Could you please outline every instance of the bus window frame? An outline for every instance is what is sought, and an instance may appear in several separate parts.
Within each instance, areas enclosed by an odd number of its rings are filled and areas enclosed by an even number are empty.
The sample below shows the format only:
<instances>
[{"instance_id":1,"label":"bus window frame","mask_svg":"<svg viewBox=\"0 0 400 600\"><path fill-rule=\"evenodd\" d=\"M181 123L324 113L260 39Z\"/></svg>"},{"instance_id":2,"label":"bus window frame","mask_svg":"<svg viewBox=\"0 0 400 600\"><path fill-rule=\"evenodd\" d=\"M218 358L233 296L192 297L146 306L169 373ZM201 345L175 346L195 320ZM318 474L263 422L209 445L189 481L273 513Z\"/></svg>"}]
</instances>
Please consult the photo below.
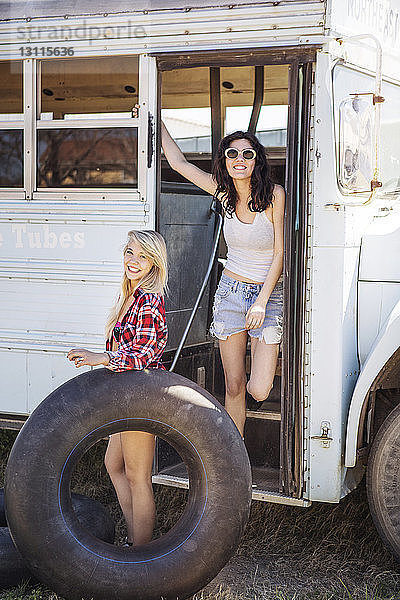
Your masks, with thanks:
<instances>
[{"instance_id":1,"label":"bus window frame","mask_svg":"<svg viewBox=\"0 0 400 600\"><path fill-rule=\"evenodd\" d=\"M340 182L339 171L340 167L339 163L340 159L339 144L340 140L339 117L339 112L340 102L337 96L337 86L335 86L335 69L340 68L366 76L371 79L371 93L374 94L375 84L375 74L371 71L362 67L352 64L345 63L339 58L332 67L331 72L332 92L333 114L333 128L335 155L335 175L338 189L343 205L355 206L366 203L371 196L373 190L359 191L352 192L343 188ZM382 76L382 85L391 85L400 90L400 81ZM382 171L381 165L382 155L380 146L378 149L378 178L381 179ZM373 193L376 196L380 194L380 189L376 188ZM380 128L379 137L382 133L382 116L379 125Z\"/></svg>"},{"instance_id":2,"label":"bus window frame","mask_svg":"<svg viewBox=\"0 0 400 600\"><path fill-rule=\"evenodd\" d=\"M40 67L42 59L27 59L23 61L23 75L22 79L24 116L23 121L0 121L0 128L19 129L23 130L23 188L0 188L0 200L13 199L62 201L71 200L79 201L84 200L100 200L119 201L123 200L149 202L147 191L153 193L150 177L154 176L153 169L148 170L148 148L149 138L148 134L149 110L154 104L149 96L152 87L153 71L148 68L148 55L139 54L139 117L120 118L82 119L37 119L40 112ZM137 129L138 144L137 167L138 180L137 185L130 188L117 186L109 187L77 187L37 188L37 134L38 130L55 129L70 129L111 128L128 128ZM77 56L67 60L78 60Z\"/></svg>"},{"instance_id":3,"label":"bus window frame","mask_svg":"<svg viewBox=\"0 0 400 600\"><path fill-rule=\"evenodd\" d=\"M24 140L25 136L24 127L24 119L10 119L4 120L0 120L0 130L22 131L23 135L23 162L22 166L23 174L23 181L22 186L18 187L0 187L0 199L8 199L12 200L25 199L24 176L24 158L25 154L24 149ZM22 90L22 94L24 89L23 74L21 80ZM23 67L23 61L20 59L13 61L14 62L21 62ZM10 59L10 61L4 61L7 62L13 62ZM14 114L20 114L19 112ZM15 113L10 113L11 115Z\"/></svg>"}]
</instances>

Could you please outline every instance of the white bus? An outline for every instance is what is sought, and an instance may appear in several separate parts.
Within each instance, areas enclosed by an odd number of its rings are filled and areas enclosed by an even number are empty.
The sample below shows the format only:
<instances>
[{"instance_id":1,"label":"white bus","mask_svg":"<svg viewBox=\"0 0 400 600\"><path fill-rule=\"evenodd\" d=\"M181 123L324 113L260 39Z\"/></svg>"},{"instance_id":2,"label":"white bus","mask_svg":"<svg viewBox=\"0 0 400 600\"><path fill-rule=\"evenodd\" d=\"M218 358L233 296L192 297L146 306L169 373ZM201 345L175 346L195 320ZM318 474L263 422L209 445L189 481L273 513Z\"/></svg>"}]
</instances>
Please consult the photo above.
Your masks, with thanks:
<instances>
[{"instance_id":1,"label":"white bus","mask_svg":"<svg viewBox=\"0 0 400 600\"><path fill-rule=\"evenodd\" d=\"M103 322L117 288L121 244L129 228L156 228L166 236L171 265L171 293L168 299L169 346L164 360L170 366L202 285L211 255L218 219L211 209L212 199L170 170L160 151L160 120L163 115L188 158L208 170L219 139L232 128L256 131L265 146L275 181L285 186L287 196L284 280L285 299L284 338L273 392L261 411L248 410L245 438L253 469L253 499L305 506L314 501L337 502L359 483L366 469L370 506L377 526L392 551L400 555L399 487L400 473L400 0L295 0L236 2L229 0L82 0L58 2L16 0L0 4L0 100L1 392L0 406L2 427L18 427L47 394L76 373L65 357L67 350L82 343L96 351L103 347ZM219 399L223 399L223 379L218 350L208 333L212 296L225 254L223 243L175 369L204 386ZM153 481L187 487L187 473L178 456L159 441Z\"/></svg>"}]
</instances>

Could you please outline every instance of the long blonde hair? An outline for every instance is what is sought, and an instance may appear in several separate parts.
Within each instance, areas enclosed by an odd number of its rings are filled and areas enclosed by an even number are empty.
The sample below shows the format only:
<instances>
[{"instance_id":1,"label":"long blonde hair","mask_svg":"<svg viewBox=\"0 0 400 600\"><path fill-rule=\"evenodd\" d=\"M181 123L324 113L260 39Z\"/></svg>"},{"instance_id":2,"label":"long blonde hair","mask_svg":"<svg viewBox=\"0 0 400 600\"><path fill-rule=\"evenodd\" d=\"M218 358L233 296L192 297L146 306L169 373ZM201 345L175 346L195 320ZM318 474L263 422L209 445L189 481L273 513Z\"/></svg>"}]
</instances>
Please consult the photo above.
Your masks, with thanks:
<instances>
[{"instance_id":1,"label":"long blonde hair","mask_svg":"<svg viewBox=\"0 0 400 600\"><path fill-rule=\"evenodd\" d=\"M140 282L139 286L143 291L161 294L165 293L167 289L168 269L166 247L164 239L158 232L151 230L132 230L128 232L128 239L123 250L123 256L132 240L139 243L144 255L152 264L150 271ZM105 328L106 339L110 339L114 327L117 321L123 306L128 297L135 291L132 283L127 277L124 270L119 293L116 302L110 311Z\"/></svg>"}]
</instances>

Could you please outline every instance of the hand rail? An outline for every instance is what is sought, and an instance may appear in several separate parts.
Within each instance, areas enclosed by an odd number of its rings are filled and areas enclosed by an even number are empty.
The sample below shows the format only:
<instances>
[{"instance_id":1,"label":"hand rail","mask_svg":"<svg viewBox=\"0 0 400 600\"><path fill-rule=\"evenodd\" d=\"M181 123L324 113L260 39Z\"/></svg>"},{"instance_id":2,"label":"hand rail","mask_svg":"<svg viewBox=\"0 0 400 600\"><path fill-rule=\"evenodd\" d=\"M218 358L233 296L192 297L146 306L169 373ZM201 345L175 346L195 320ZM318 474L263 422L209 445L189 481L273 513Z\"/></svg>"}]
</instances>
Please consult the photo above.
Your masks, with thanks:
<instances>
[{"instance_id":1,"label":"hand rail","mask_svg":"<svg viewBox=\"0 0 400 600\"><path fill-rule=\"evenodd\" d=\"M193 308L180 341L176 351L169 371L172 372L175 367L181 351L188 334L196 313L202 297L206 288L212 269L217 251L219 240L222 228L223 218L218 212L211 207L210 210L216 214L218 218L218 223L215 234L214 239L212 252L206 273Z\"/></svg>"}]
</instances>

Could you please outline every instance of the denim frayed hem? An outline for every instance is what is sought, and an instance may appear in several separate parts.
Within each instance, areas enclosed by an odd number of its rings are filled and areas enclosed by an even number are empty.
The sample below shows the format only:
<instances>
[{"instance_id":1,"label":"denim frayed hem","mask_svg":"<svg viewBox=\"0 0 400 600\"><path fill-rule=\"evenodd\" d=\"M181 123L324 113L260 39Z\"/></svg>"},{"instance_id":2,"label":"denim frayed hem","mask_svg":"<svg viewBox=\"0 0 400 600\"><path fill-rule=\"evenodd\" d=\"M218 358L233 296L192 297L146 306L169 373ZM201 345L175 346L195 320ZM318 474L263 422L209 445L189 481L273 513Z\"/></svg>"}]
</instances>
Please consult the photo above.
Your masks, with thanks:
<instances>
[{"instance_id":1,"label":"denim frayed hem","mask_svg":"<svg viewBox=\"0 0 400 600\"><path fill-rule=\"evenodd\" d=\"M260 330L253 333L251 332L255 330L249 330L250 337L258 339L268 345L271 344L280 344L282 339L283 328L281 323L282 319L280 317L276 317L277 325L272 325L266 326Z\"/></svg>"},{"instance_id":2,"label":"denim frayed hem","mask_svg":"<svg viewBox=\"0 0 400 600\"><path fill-rule=\"evenodd\" d=\"M234 331L228 334L225 334L223 330L225 325L221 322L222 323L218 322L217 323L213 322L210 327L209 333L214 337L215 337L220 340L225 341L231 336L241 332L244 331L248 331L245 329L241 329L237 331Z\"/></svg>"}]
</instances>

